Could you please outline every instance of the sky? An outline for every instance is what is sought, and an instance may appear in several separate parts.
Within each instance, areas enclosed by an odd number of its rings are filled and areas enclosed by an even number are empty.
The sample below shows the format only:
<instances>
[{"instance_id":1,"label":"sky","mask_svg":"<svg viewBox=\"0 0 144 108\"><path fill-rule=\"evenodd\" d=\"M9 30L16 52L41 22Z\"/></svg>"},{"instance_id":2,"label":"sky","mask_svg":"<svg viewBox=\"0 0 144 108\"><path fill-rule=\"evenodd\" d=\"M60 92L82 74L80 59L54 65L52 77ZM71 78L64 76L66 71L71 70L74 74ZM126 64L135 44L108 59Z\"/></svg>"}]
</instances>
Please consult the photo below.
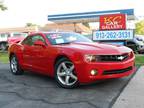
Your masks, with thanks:
<instances>
[{"instance_id":1,"label":"sky","mask_svg":"<svg viewBox=\"0 0 144 108\"><path fill-rule=\"evenodd\" d=\"M4 11L0 11L0 28L20 27L27 25L25 24L31 22L32 23L40 25L44 25L44 24L48 23L47 18L48 15L56 14L69 13L85 12L98 11L108 10L127 9L134 9L135 15L136 16L144 16L144 0L4 0L4 4L8 7L8 10Z\"/></svg>"}]
</instances>

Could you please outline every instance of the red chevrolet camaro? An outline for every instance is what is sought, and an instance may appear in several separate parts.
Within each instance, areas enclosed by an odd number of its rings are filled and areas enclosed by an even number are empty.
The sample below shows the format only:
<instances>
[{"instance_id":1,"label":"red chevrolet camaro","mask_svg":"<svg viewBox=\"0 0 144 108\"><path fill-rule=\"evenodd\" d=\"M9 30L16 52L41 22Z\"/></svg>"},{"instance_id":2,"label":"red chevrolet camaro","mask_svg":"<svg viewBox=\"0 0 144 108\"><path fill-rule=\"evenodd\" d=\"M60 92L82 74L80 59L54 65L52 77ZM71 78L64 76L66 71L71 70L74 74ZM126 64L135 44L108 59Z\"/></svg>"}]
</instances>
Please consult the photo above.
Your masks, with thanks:
<instances>
[{"instance_id":1,"label":"red chevrolet camaro","mask_svg":"<svg viewBox=\"0 0 144 108\"><path fill-rule=\"evenodd\" d=\"M11 45L9 48L10 67L11 71L14 75L18 75L23 74L24 70L28 70L34 72L51 76L55 78L57 82L61 87L68 88L72 88L77 86L81 83L87 83L102 79L117 78L127 76L133 73L134 71L134 61L135 57L133 51L130 49L124 46L119 46L109 45L97 43L93 43L92 41L85 37L81 35L76 33L62 32L38 32L40 33L35 33L31 34L25 38L22 42Z\"/></svg>"}]
</instances>

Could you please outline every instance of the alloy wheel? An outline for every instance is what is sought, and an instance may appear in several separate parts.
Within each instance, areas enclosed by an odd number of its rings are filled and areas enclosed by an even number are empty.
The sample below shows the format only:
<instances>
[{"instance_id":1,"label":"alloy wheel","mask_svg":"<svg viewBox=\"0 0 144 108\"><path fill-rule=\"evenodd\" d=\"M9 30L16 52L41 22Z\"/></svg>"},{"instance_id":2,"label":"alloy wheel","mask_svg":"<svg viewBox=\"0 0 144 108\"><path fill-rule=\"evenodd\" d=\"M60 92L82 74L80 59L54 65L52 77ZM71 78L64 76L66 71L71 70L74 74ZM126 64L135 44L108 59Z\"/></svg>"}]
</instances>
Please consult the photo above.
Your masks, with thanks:
<instances>
[{"instance_id":1,"label":"alloy wheel","mask_svg":"<svg viewBox=\"0 0 144 108\"><path fill-rule=\"evenodd\" d=\"M13 73L16 73L18 69L17 67L17 63L18 64L15 56L14 55L11 59L10 66L11 64L11 69Z\"/></svg>"},{"instance_id":2,"label":"alloy wheel","mask_svg":"<svg viewBox=\"0 0 144 108\"><path fill-rule=\"evenodd\" d=\"M73 63L69 61L65 61L61 62L58 66L57 71L57 75L58 79L63 85L70 86L74 85L77 81L78 80L76 75L75 72L75 68Z\"/></svg>"}]
</instances>

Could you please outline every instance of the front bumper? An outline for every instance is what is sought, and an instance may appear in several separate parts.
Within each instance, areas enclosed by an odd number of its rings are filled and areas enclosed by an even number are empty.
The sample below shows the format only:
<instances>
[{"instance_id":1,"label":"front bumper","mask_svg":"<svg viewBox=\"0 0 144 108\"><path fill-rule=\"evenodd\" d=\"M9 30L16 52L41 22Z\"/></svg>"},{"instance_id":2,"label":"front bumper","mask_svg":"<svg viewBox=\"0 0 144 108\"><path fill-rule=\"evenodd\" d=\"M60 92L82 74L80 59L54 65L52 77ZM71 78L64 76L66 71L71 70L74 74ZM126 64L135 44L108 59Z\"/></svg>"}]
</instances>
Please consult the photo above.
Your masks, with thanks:
<instances>
[{"instance_id":1,"label":"front bumper","mask_svg":"<svg viewBox=\"0 0 144 108\"><path fill-rule=\"evenodd\" d=\"M98 80L104 79L115 78L119 78L130 75L131 74L135 71L134 60L135 57L131 58L125 61L121 62L98 62L92 63L80 62L76 64L76 70L78 78L80 83L87 83L92 82ZM95 75L91 75L91 70L96 70L98 73Z\"/></svg>"}]
</instances>

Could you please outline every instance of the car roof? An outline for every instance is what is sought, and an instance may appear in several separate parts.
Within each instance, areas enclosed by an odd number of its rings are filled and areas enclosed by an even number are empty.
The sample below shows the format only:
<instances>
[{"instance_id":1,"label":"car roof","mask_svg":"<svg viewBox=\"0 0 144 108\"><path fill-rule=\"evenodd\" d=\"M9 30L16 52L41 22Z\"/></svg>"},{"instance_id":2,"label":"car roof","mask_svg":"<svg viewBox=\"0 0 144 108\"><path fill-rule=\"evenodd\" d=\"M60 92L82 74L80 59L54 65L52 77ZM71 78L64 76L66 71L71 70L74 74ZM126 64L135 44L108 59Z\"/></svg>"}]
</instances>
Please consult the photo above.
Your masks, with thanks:
<instances>
[{"instance_id":1,"label":"car roof","mask_svg":"<svg viewBox=\"0 0 144 108\"><path fill-rule=\"evenodd\" d=\"M36 34L44 34L57 33L76 33L74 32L69 32L65 31L67 32L63 31L65 32L61 31L56 32L58 31L37 31L39 32L34 32L29 34L28 36L32 36Z\"/></svg>"},{"instance_id":2,"label":"car roof","mask_svg":"<svg viewBox=\"0 0 144 108\"><path fill-rule=\"evenodd\" d=\"M46 34L47 33L74 33L76 32L68 31L37 31L39 32L34 32L29 34L35 34L42 33Z\"/></svg>"},{"instance_id":3,"label":"car roof","mask_svg":"<svg viewBox=\"0 0 144 108\"><path fill-rule=\"evenodd\" d=\"M135 37L144 37L144 35L135 35Z\"/></svg>"}]
</instances>

